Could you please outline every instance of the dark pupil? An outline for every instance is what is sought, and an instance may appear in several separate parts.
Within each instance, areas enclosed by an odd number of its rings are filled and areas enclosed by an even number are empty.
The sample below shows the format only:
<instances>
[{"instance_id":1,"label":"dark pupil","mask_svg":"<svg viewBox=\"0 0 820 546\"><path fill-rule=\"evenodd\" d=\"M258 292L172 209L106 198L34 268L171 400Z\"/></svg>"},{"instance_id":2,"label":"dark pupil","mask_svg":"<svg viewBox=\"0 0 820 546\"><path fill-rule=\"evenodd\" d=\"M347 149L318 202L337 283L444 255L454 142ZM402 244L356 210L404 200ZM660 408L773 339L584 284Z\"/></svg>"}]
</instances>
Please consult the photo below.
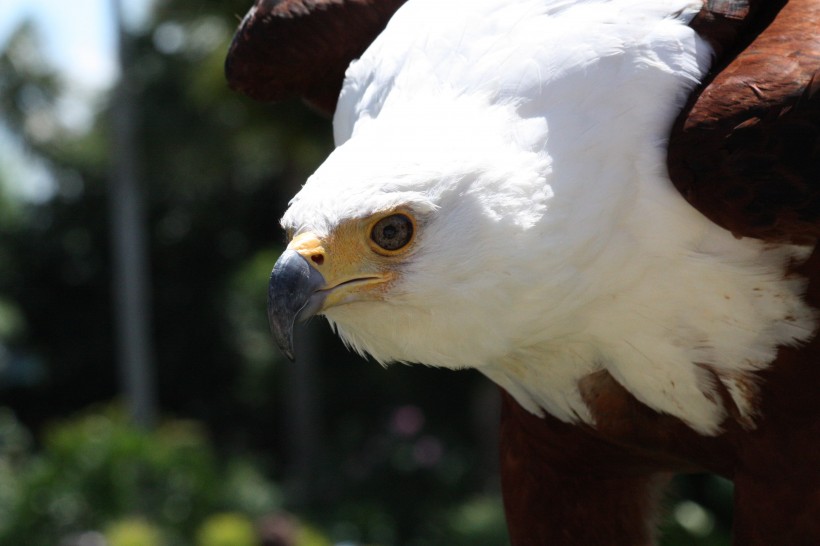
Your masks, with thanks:
<instances>
[{"instance_id":1,"label":"dark pupil","mask_svg":"<svg viewBox=\"0 0 820 546\"><path fill-rule=\"evenodd\" d=\"M385 218L379 221L374 227L371 237L375 243L385 250L397 250L407 245L412 237L413 231L413 226L411 221L405 215L397 214Z\"/></svg>"}]
</instances>

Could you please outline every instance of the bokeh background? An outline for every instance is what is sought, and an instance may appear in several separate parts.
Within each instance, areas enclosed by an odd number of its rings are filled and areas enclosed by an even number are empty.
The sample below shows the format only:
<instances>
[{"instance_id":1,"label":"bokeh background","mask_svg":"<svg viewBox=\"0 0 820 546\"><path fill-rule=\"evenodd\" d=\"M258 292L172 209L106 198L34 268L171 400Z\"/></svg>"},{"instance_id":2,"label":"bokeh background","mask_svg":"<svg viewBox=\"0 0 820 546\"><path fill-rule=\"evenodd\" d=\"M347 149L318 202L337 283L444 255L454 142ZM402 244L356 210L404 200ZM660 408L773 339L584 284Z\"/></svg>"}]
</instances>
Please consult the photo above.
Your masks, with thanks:
<instances>
[{"instance_id":1,"label":"bokeh background","mask_svg":"<svg viewBox=\"0 0 820 546\"><path fill-rule=\"evenodd\" d=\"M332 149L330 123L299 103L260 105L228 91L221 68L231 35L251 0L27 0L1 0L0 5L0 544L38 546L133 546L506 545L496 464L498 395L479 374L396 365L386 369L349 354L318 319L300 332L296 365L282 359L269 340L265 312L267 276L284 241L277 220L302 182ZM728 545L732 489L727 481L704 475L676 479L668 495L664 545Z\"/></svg>"}]
</instances>

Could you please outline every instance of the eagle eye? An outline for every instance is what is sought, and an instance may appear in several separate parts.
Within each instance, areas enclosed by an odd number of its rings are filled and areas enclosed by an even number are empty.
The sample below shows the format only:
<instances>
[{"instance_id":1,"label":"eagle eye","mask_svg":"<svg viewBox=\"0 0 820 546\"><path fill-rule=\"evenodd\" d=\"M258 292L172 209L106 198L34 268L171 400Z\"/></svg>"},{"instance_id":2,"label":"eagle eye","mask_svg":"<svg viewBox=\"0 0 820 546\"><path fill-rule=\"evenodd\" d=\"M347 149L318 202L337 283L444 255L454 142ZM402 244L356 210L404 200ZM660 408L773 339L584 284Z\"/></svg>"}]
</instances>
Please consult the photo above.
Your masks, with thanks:
<instances>
[{"instance_id":1,"label":"eagle eye","mask_svg":"<svg viewBox=\"0 0 820 546\"><path fill-rule=\"evenodd\" d=\"M373 242L382 250L390 252L399 251L408 245L413 238L414 230L414 225L412 220L405 214L398 213L384 217L374 224L371 230L370 237Z\"/></svg>"}]
</instances>

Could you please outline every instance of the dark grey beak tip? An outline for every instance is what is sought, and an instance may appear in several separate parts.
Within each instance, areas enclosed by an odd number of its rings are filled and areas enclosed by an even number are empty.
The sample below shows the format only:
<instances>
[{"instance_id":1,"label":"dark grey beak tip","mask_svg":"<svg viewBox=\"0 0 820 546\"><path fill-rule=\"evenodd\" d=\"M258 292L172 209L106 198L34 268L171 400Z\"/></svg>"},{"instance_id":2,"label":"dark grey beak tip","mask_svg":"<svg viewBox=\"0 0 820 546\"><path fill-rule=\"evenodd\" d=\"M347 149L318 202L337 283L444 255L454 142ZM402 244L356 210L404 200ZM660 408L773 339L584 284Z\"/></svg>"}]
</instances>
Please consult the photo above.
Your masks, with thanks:
<instances>
[{"instance_id":1,"label":"dark grey beak tip","mask_svg":"<svg viewBox=\"0 0 820 546\"><path fill-rule=\"evenodd\" d=\"M268 290L268 316L272 336L280 349L287 358L294 362L293 331L295 322L305 320L320 310L325 295L319 291L325 286L325 278L294 250L286 250L277 261L272 270Z\"/></svg>"}]
</instances>

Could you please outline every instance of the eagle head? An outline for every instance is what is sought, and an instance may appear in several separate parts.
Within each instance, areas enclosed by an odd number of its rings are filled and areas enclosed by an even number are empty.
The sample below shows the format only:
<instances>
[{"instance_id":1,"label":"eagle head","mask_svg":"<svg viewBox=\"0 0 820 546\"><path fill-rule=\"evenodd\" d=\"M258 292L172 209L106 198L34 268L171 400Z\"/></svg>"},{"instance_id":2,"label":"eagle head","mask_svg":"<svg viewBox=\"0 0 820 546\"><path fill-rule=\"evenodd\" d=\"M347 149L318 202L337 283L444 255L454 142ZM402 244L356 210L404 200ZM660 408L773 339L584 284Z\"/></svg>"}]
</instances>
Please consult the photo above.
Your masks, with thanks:
<instances>
[{"instance_id":1,"label":"eagle head","mask_svg":"<svg viewBox=\"0 0 820 546\"><path fill-rule=\"evenodd\" d=\"M477 367L503 354L531 329L533 304L526 305L536 287L542 287L547 268L534 249L549 243L547 215L553 191L545 179L550 168L521 136L511 138L510 112L484 104L475 110L452 108L445 117L421 107L415 114L375 122L336 149L294 198L282 221L291 241L272 271L269 292L269 316L274 337L285 353L292 357L292 330L295 323L318 313L325 316L349 346L384 363L395 361L423 363L454 368Z\"/></svg>"}]
</instances>

